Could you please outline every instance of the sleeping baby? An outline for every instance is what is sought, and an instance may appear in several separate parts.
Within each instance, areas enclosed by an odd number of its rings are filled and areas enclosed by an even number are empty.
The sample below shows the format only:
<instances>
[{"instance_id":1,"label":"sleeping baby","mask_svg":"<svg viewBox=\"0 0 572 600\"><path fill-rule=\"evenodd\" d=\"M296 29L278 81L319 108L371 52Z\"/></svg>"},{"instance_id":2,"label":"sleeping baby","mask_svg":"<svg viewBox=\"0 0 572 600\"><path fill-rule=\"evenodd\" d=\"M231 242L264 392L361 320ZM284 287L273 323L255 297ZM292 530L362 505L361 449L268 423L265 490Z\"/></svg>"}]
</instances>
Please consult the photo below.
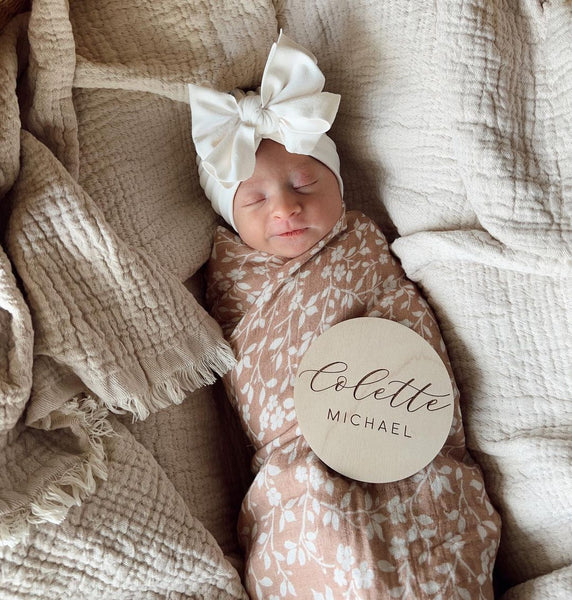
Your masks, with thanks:
<instances>
[{"instance_id":1,"label":"sleeping baby","mask_svg":"<svg viewBox=\"0 0 572 600\"><path fill-rule=\"evenodd\" d=\"M384 484L363 483L336 473L315 455L300 432L294 407L293 386L300 361L313 341L336 323L358 317L380 317L404 324L425 338L439 354L452 377L447 355L433 314L415 286L405 276L377 225L361 213L345 210L338 157L334 142L326 135L337 112L340 96L323 92L324 78L311 54L281 33L268 58L259 90L226 94L190 84L189 89L193 131L201 184L216 210L234 230L218 227L208 268L207 300L236 355L237 364L223 382L255 451L253 462L255 478L244 499L237 528L245 554L244 584L252 598L375 599L390 598L460 600L493 599L492 572L500 535L499 517L488 500L480 470L467 454L456 386L453 425L443 448L429 465L406 479Z\"/></svg>"}]
</instances>

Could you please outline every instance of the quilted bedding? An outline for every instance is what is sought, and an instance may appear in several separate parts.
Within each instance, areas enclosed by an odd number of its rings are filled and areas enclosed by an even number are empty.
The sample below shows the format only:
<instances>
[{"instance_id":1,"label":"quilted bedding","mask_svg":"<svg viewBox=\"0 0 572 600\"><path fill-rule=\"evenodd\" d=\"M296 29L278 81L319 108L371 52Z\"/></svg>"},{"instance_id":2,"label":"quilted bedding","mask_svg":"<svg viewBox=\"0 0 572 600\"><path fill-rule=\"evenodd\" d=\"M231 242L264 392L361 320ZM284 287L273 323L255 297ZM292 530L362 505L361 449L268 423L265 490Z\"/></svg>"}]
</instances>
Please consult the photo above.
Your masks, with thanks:
<instances>
[{"instance_id":1,"label":"quilted bedding","mask_svg":"<svg viewBox=\"0 0 572 600\"><path fill-rule=\"evenodd\" d=\"M455 0L448 2L399 1L209 0L104 3L93 0L0 0L0 462L1 598L246 598L234 525L248 476L244 443L215 386L206 385L233 363L219 331L201 307L200 267L209 257L216 221L198 185L185 89L189 81L222 90L255 87L278 28L317 55L329 89L343 97L332 134L340 153L347 206L367 213L382 227L408 276L421 286L439 322L459 389L468 449L482 468L489 495L503 522L496 569L497 597L506 600L567 600L572 588L572 445L570 275L572 168L572 7L569 0Z\"/></svg>"}]
</instances>

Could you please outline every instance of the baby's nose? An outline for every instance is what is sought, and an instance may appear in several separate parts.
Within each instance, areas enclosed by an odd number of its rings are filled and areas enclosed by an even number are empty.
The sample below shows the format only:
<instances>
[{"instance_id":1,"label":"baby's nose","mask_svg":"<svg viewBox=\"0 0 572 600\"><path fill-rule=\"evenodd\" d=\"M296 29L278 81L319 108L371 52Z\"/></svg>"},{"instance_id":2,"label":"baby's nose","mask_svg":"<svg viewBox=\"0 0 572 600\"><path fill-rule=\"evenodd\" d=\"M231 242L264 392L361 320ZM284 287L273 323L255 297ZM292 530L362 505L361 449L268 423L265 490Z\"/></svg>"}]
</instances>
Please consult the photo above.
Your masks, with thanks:
<instances>
[{"instance_id":1,"label":"baby's nose","mask_svg":"<svg viewBox=\"0 0 572 600\"><path fill-rule=\"evenodd\" d=\"M298 196L294 191L285 190L276 194L273 205L273 214L275 218L287 218L293 215L298 214L301 210L301 205Z\"/></svg>"}]
</instances>

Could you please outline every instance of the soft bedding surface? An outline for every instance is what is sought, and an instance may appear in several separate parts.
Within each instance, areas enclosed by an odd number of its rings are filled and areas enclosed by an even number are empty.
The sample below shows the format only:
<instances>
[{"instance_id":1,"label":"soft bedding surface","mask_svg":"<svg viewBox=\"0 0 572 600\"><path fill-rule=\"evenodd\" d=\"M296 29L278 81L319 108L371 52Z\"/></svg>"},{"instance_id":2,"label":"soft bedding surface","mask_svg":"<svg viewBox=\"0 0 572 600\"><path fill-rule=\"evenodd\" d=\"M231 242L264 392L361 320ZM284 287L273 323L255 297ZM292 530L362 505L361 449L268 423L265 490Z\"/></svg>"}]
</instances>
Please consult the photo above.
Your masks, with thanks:
<instances>
[{"instance_id":1,"label":"soft bedding surface","mask_svg":"<svg viewBox=\"0 0 572 600\"><path fill-rule=\"evenodd\" d=\"M278 26L317 56L329 90L343 95L332 133L341 154L346 203L374 218L386 232L409 277L419 282L438 318L460 391L468 448L482 467L489 493L504 522L497 566L498 596L506 600L566 600L572 587L572 521L570 275L572 168L572 8L568 0L454 0L449 2L397 1L214 0L104 3L88 0L0 1L0 230L0 429L1 595L6 598L58 598L79 593L86 598L246 597L237 573L226 558L238 552L232 528L242 491L242 477L222 408L210 386L191 392L229 366L219 334L183 284L208 257L216 221L198 185L185 91L189 81L225 90L256 85ZM207 377L174 377L182 363L154 361L176 338L186 369ZM141 377L104 380L110 364ZM218 348L226 359L202 362L205 347ZM124 409L123 426L108 411ZM31 13L8 18L31 3Z\"/></svg>"}]
</instances>

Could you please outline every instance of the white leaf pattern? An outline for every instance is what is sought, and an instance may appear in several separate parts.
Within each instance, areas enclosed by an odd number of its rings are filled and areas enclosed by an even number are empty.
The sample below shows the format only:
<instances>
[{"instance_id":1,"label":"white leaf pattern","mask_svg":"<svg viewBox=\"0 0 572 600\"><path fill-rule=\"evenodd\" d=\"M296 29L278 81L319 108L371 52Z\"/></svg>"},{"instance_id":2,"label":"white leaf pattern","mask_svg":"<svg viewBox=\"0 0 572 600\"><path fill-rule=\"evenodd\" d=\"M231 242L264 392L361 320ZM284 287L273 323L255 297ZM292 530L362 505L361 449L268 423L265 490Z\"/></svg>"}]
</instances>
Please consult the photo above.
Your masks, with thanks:
<instances>
[{"instance_id":1,"label":"white leaf pattern","mask_svg":"<svg viewBox=\"0 0 572 600\"><path fill-rule=\"evenodd\" d=\"M466 459L461 417L456 393L454 422L446 446L429 466L406 480L383 485L363 484L331 472L314 454L300 435L294 413L292 384L300 360L311 343L334 323L360 316L378 316L405 324L427 339L449 365L437 325L426 302L391 255L383 235L372 221L358 213L348 213L325 239L307 253L291 261L251 250L227 229L217 229L214 256L210 262L207 299L240 361L224 383L256 452L252 463L259 471L243 502L238 528L247 557L246 587L253 596L262 598L307 597L310 589L314 599L432 598L492 600L491 576L499 538L498 518L488 500L478 467Z\"/></svg>"}]
</instances>

